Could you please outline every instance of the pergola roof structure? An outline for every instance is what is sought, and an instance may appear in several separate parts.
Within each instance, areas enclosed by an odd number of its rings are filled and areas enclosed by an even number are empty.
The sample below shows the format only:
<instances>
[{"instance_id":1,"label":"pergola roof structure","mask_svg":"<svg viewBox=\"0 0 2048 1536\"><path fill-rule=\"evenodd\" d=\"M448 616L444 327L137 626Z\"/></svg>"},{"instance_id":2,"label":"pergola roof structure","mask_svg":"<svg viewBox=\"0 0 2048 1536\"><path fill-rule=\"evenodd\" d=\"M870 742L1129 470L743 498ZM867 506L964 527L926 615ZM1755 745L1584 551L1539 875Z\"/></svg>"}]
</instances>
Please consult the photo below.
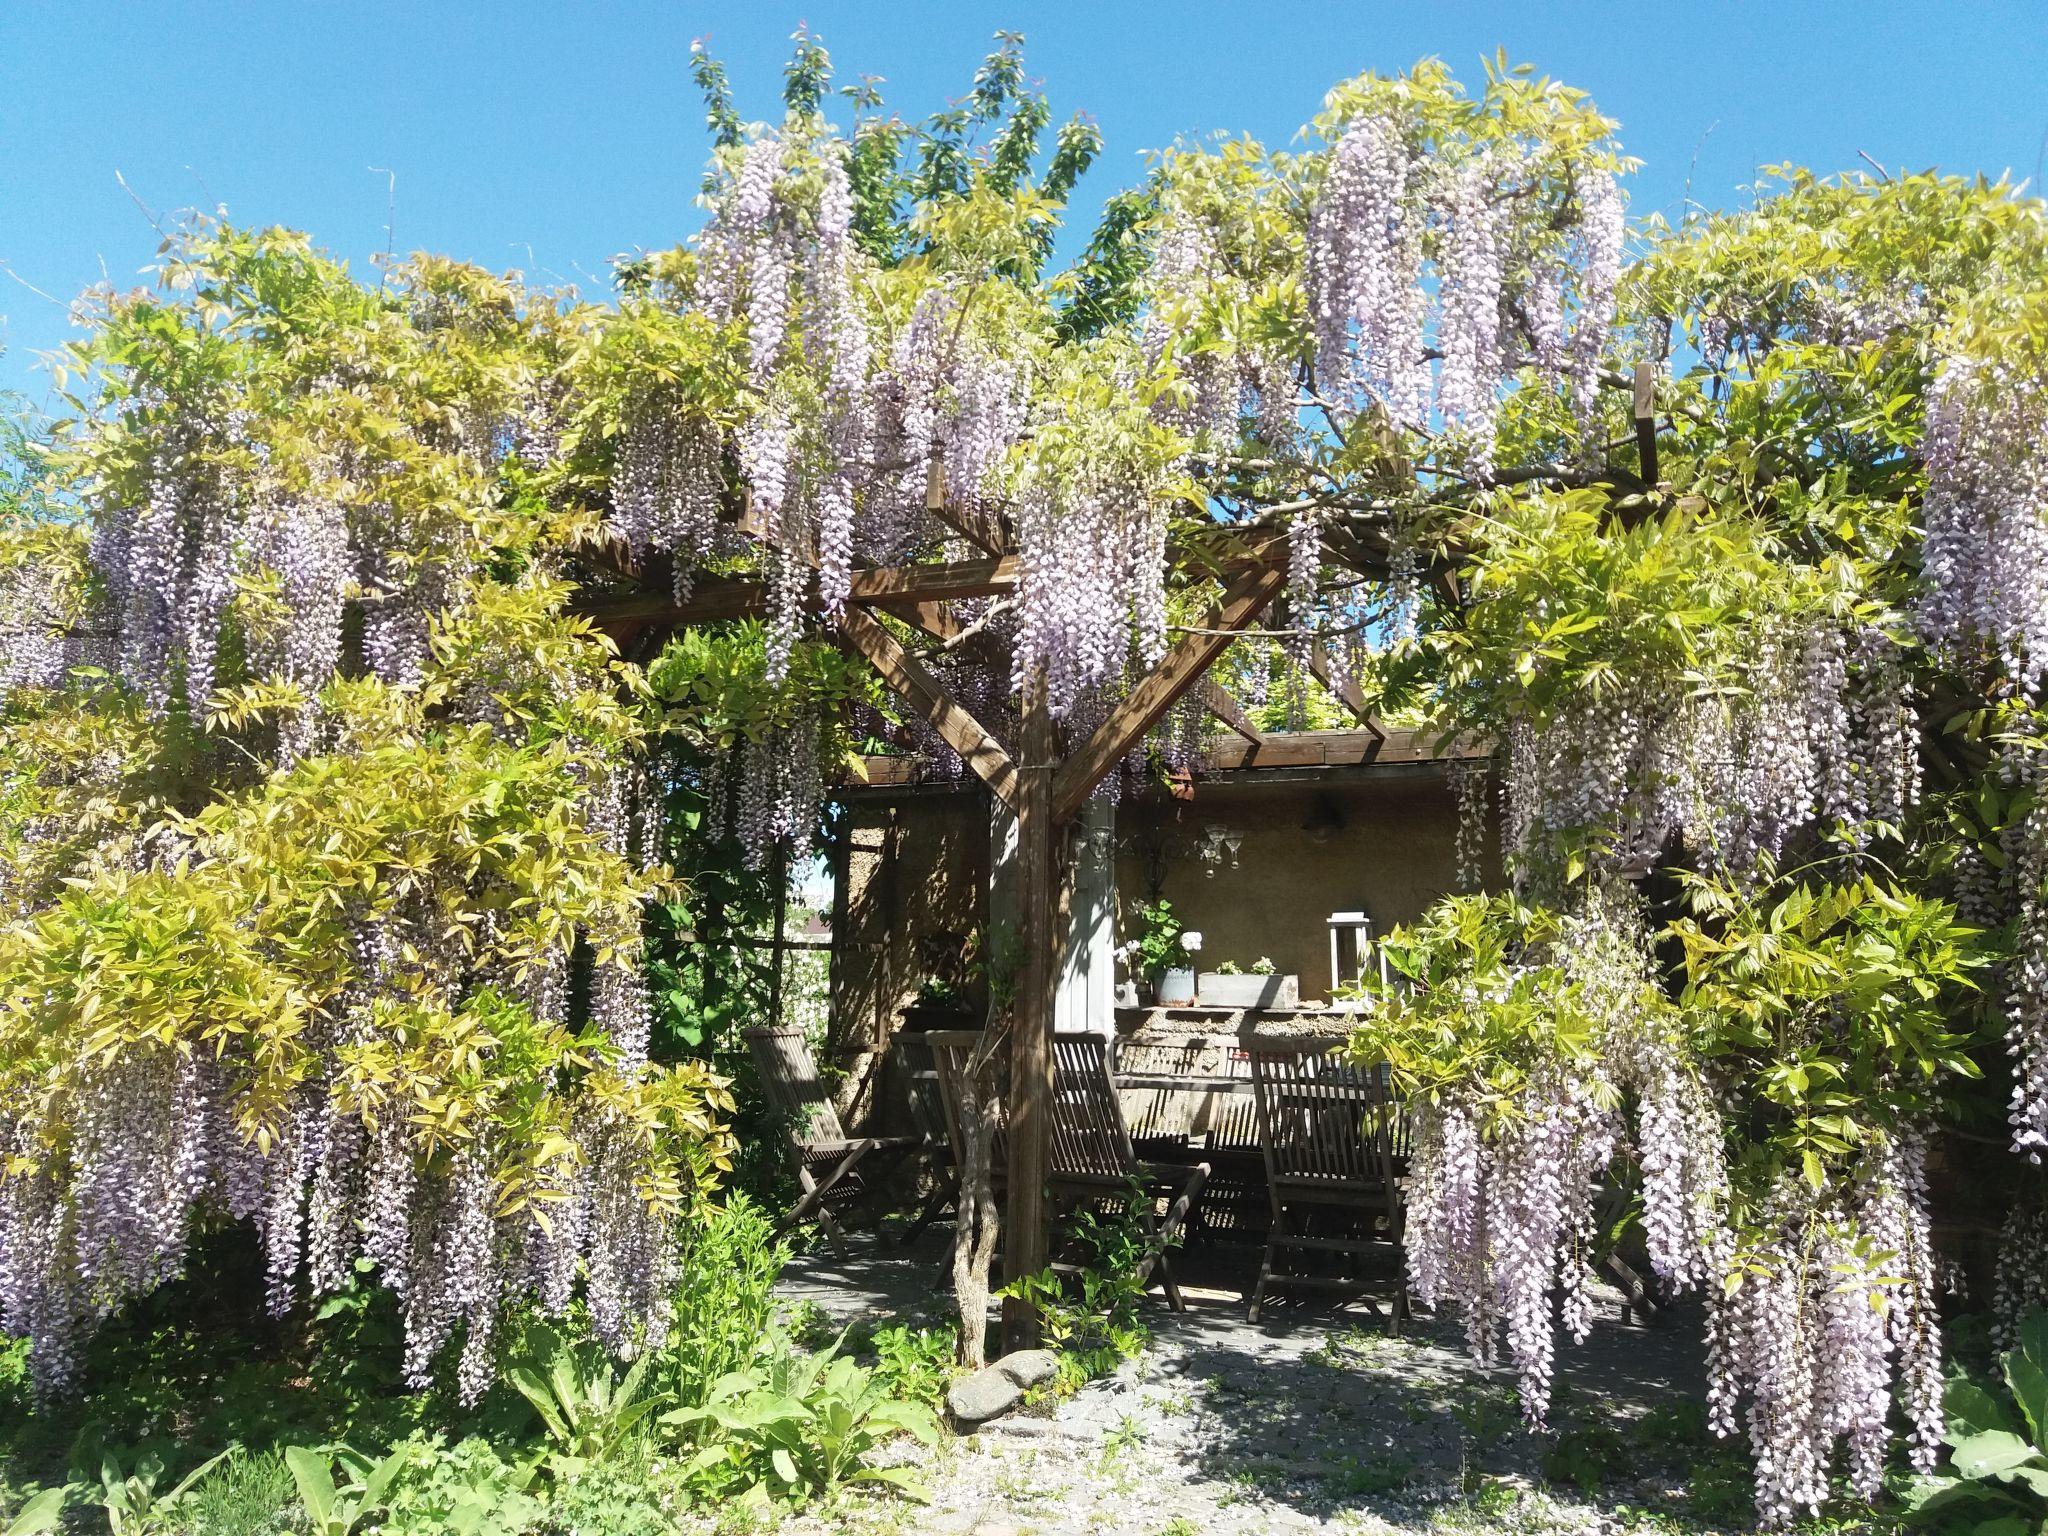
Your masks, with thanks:
<instances>
[{"instance_id":1,"label":"pergola roof structure","mask_svg":"<svg viewBox=\"0 0 2048 1536\"><path fill-rule=\"evenodd\" d=\"M1308 657L1310 670L1358 720L1357 730L1335 733L1266 733L1207 674L1231 643L1255 627L1288 583L1285 521L1312 509L1324 512L1319 532L1323 565L1369 578L1384 578L1391 553L1383 514L1313 500L1205 524L1168 552L1168 567L1207 571L1222 589L1200 621L1179 626L1180 636L1091 731L1061 750L1042 667L1022 682L1019 727L1012 752L881 617L885 615L942 647L977 639L949 607L957 600L1011 596L1024 578L1014 530L1000 512L953 507L945 500L943 464L936 456L928 462L926 508L933 518L980 552L966 559L856 569L836 623L840 644L867 660L881 680L949 746L1017 823L1016 891L1020 956L1010 1045L1005 1271L1011 1280L1043 1269L1048 1247L1045 1189L1050 1127L1057 915L1060 910L1063 834L1102 781L1174 706L1193 691L1235 737L1212 760L1224 770L1384 760L1483 755L1483 750L1438 752L1376 720L1354 682L1332 669L1319 642ZM664 561L643 570L620 570L639 590L596 598L580 609L631 653L647 655L677 628L769 615L768 585L745 579L702 579L684 601L674 597ZM1603 379L1633 389L1645 483L1655 482L1655 423L1650 371L1642 364L1632 380ZM1027 1303L1005 1302L1006 1348L1036 1342L1036 1320ZM1452 601L1459 595L1451 569L1441 562L1426 575ZM868 761L869 782L915 771L882 758ZM1570 480L1569 470L1548 464L1502 477ZM757 536L763 531L745 508L736 523Z\"/></svg>"}]
</instances>

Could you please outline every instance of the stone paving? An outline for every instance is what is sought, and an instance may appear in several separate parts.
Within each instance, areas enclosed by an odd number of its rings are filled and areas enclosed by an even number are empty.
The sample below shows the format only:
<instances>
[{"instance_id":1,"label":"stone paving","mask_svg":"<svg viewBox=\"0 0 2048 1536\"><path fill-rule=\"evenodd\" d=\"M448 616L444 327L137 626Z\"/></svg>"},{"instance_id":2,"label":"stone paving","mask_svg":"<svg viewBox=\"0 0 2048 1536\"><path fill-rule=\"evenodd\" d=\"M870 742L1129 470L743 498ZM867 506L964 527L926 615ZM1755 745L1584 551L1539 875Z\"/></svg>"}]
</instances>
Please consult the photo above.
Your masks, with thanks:
<instances>
[{"instance_id":1,"label":"stone paving","mask_svg":"<svg viewBox=\"0 0 2048 1536\"><path fill-rule=\"evenodd\" d=\"M1066 1400L1003 1418L927 1457L928 1508L841 1510L824 1528L923 1530L993 1536L1203 1536L1275 1531L1585 1531L1741 1529L1748 1514L1739 1456L1705 1439L1698 1426L1701 1377L1697 1318L1679 1313L1652 1327L1623 1323L1618 1297L1609 1296L1585 1345L1560 1341L1557 1404L1546 1436L1523 1431L1509 1375L1475 1364L1456 1330L1424 1319L1393 1338L1361 1308L1311 1301L1249 1324L1240 1292L1221 1274L1196 1276L1188 1313L1174 1314L1156 1299L1147 1316L1155 1338L1144 1356ZM793 1264L783 1287L792 1302L811 1302L835 1323L949 1317L950 1301L937 1243L902 1250L857 1235L843 1252L817 1251Z\"/></svg>"}]
</instances>

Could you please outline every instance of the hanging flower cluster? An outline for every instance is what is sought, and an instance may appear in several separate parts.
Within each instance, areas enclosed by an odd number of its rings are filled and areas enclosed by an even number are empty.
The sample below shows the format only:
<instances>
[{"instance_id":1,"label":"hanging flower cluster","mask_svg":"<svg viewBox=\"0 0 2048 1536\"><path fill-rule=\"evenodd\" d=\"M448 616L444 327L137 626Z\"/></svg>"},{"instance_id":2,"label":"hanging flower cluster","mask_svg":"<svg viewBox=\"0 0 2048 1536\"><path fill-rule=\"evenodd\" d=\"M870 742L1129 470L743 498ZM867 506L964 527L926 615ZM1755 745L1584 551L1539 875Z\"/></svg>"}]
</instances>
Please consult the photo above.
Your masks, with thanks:
<instances>
[{"instance_id":1,"label":"hanging flower cluster","mask_svg":"<svg viewBox=\"0 0 2048 1536\"><path fill-rule=\"evenodd\" d=\"M2048 675L2048 368L2027 366L2016 346L2000 345L1988 360L1963 352L1944 361L1927 393L1924 451L1928 482L1922 513L1925 528L1917 617L1921 631L1938 657L1966 672L1976 670L1978 647L1986 647L2003 673L2031 689Z\"/></svg>"},{"instance_id":2,"label":"hanging flower cluster","mask_svg":"<svg viewBox=\"0 0 2048 1536\"><path fill-rule=\"evenodd\" d=\"M1837 1444L1845 1446L1849 1485L1865 1499L1880 1489L1894 1393L1907 1421L1909 1458L1916 1470L1931 1471L1942 1448L1942 1361L1922 1141L1910 1132L1885 1143L1840 1188L1820 1193L1794 1174L1783 1174L1761 1199L1749 1242L1738 1258L1743 1282L1709 1309L1710 1422L1723 1435L1735 1432L1742 1397L1756 1469L1756 1503L1764 1524L1777 1527L1818 1511L1829 1495L1829 1474Z\"/></svg>"},{"instance_id":3,"label":"hanging flower cluster","mask_svg":"<svg viewBox=\"0 0 2048 1536\"><path fill-rule=\"evenodd\" d=\"M1730 1435L1745 1421L1756 1459L1758 1508L1769 1525L1781 1525L1821 1504L1836 1446L1845 1446L1851 1484L1866 1495L1877 1489L1895 1394L1908 1420L1913 1464L1931 1467L1942 1432L1940 1339L1921 1132L1872 1130L1867 1149L1830 1175L1816 1162L1780 1171L1761 1191L1739 1182L1727 1159L1723 1109L1685 1028L1656 981L1638 901L1621 887L1603 886L1571 916L1518 907L1506 898L1451 898L1390 947L1415 988L1366 985L1372 1007L1356 1048L1388 1063L1409 1094L1416 1125L1404 1239L1411 1286L1422 1302L1456 1305L1482 1360L1504 1346L1519 1375L1525 1415L1540 1425L1549 1401L1557 1327L1577 1339L1587 1332L1597 1194L1617 1158L1628 1156L1640 1171L1643 1230L1652 1274L1670 1291L1698 1290L1706 1305L1713 1426ZM1822 902L1832 920L1863 903L1851 892ZM1943 964L1941 937L1909 959Z\"/></svg>"},{"instance_id":4,"label":"hanging flower cluster","mask_svg":"<svg viewBox=\"0 0 2048 1536\"><path fill-rule=\"evenodd\" d=\"M273 1309L351 1283L361 1257L402 1300L408 1376L422 1384L448 1350L465 1401L489 1383L498 1317L522 1296L558 1311L579 1296L615 1348L661 1333L676 1225L723 1157L724 1088L704 1071L651 1066L639 914L659 885L657 824L611 653L563 611L568 589L556 574L585 524L509 494L504 479L550 468L506 456L562 432L539 421L531 364L552 312L526 319L499 280L425 260L372 296L290 236L199 231L173 260L205 302L118 300L84 359L99 366L104 415L78 424L50 456L84 488L90 535L55 522L8 542L4 592L45 591L54 653L9 674L0 758L0 1128L0 1327L28 1335L38 1390L63 1391L93 1327L180 1272L200 1226L244 1220L261 1236ZM102 646L110 676L65 675ZM324 296L286 315L269 306L278 293ZM316 321L331 310L359 317L342 335Z\"/></svg>"},{"instance_id":5,"label":"hanging flower cluster","mask_svg":"<svg viewBox=\"0 0 2048 1536\"><path fill-rule=\"evenodd\" d=\"M1561 835L1604 851L1615 868L1641 872L1676 841L1718 868L1742 871L1783 852L1792 837L1817 824L1855 848L1867 844L1874 826L1899 827L1920 796L1918 731L1903 654L1895 640L1868 623L1846 632L1826 616L1809 621L1762 621L1750 656L1734 661L1740 691L1691 692L1652 677L1575 691L1537 721L1516 719L1508 729L1506 845L1533 869Z\"/></svg>"},{"instance_id":6,"label":"hanging flower cluster","mask_svg":"<svg viewBox=\"0 0 2048 1536\"><path fill-rule=\"evenodd\" d=\"M509 752L479 726L425 758L412 742L308 760L247 802L222 802L194 824L188 859L175 868L87 880L0 944L0 1031L7 1035L0 1126L13 1172L0 1190L0 1299L7 1328L32 1335L37 1382L48 1392L68 1383L82 1336L120 1305L179 1273L194 1223L220 1217L253 1221L263 1237L274 1311L288 1307L304 1274L316 1293L349 1284L356 1256L371 1258L404 1304L409 1375L421 1383L460 1326L460 1386L469 1401L488 1383L497 1314L545 1277L584 1276L584 1294L616 1347L662 1325L669 1224L710 1166L721 1094L704 1075L646 1070L648 1011L637 965L639 889L611 828L589 832L573 813L585 796L569 761ZM577 934L592 947L592 1016L610 1042L597 1062L581 1067L564 977ZM350 837L314 832L339 812ZM130 990L138 974L156 978L151 993Z\"/></svg>"},{"instance_id":7,"label":"hanging flower cluster","mask_svg":"<svg viewBox=\"0 0 2048 1536\"><path fill-rule=\"evenodd\" d=\"M828 618L844 603L854 562L900 563L954 537L932 514L933 501L973 520L994 518L996 474L1025 425L1026 380L1020 358L997 347L967 285L940 280L921 287L907 300L852 240L853 198L842 144L790 131L763 134L738 149L712 192L713 215L699 244L689 304L713 322L743 329L748 410L731 437L747 516L771 592L770 679L782 677L813 598ZM649 473L621 454L611 498L628 537L651 524L655 547L675 551L678 571L717 552L711 523L722 488L717 434L657 418L658 430L684 439L656 461L686 463L676 516L651 520L644 511Z\"/></svg>"},{"instance_id":8,"label":"hanging flower cluster","mask_svg":"<svg viewBox=\"0 0 2048 1536\"><path fill-rule=\"evenodd\" d=\"M1152 414L1134 357L1090 354L1067 361L1067 372L1046 394L1012 484L1016 543L1021 571L1016 603L1013 679L1019 688L1036 669L1044 667L1051 710L1079 728L1077 715L1123 687L1132 668L1149 666L1165 653L1167 641L1167 486L1184 441Z\"/></svg>"},{"instance_id":9,"label":"hanging flower cluster","mask_svg":"<svg viewBox=\"0 0 2048 1536\"><path fill-rule=\"evenodd\" d=\"M1517 207L1542 180L1542 146L1509 142L1473 147L1461 160L1425 153L1420 126L1398 106L1368 108L1347 120L1337 136L1307 224L1304 270L1314 341L1315 377L1326 397L1356 410L1371 406L1401 428L1426 429L1435 414L1459 471L1484 485L1493 479L1502 397L1515 370L1527 363L1568 392L1589 454L1598 459L1598 372L1613 319L1623 242L1624 204L1612 170L1588 159L1561 179L1554 218L1531 222ZM1440 362L1432 380L1429 344L1434 288L1434 351Z\"/></svg>"}]
</instances>

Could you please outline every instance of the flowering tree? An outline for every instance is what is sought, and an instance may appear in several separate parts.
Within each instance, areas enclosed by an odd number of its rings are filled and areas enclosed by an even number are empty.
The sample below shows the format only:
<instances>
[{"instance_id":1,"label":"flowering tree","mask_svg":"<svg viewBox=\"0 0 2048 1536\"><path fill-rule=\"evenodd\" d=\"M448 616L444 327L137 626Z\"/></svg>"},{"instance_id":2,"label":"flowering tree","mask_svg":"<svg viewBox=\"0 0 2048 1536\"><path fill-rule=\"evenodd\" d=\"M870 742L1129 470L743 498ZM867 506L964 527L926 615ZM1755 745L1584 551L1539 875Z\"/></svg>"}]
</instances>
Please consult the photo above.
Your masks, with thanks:
<instances>
[{"instance_id":1,"label":"flowering tree","mask_svg":"<svg viewBox=\"0 0 2048 1536\"><path fill-rule=\"evenodd\" d=\"M86 383L45 455L53 502L3 528L0 929L0 1306L57 1387L90 1323L177 1270L193 1220L255 1220L282 1303L366 1256L404 1297L416 1370L461 1328L462 1381L479 1387L502 1302L583 1294L615 1344L660 1328L665 1232L725 1154L713 1079L648 1063L640 912L662 889L681 801L766 858L802 846L849 744L880 739L985 782L1031 826L1029 921L1049 920L1057 824L1129 771L1194 762L1206 677L1299 719L1323 693L1494 745L1511 891L1453 897L1395 945L1415 985L1373 994L1359 1048L1393 1061L1420 1122L1408 1247L1416 1289L1462 1308L1482 1353L1505 1344L1540 1421L1553 1365L1553 1290L1581 1332L1597 1180L1632 1189L1662 1283L1707 1296L1717 1426L1749 1429L1763 1514L1778 1523L1822 1499L1839 1441L1857 1487L1875 1486L1896 1394L1923 1458L1939 1423L1928 1159L1943 1130L1995 1093L2021 1155L2048 1145L2048 739L2039 704L2048 580L2048 227L2012 189L1926 175L1824 181L1786 171L1749 211L1628 227L1616 129L1578 93L1501 63L1469 94L1438 64L1339 85L1296 154L1237 139L1167 150L1065 273L1047 271L1052 226L1099 143L1083 119L1058 132L1005 37L960 106L910 127L856 87L850 128L832 122L824 49L800 34L777 123L744 124L714 60L694 57L716 144L694 243L622 261L610 306L421 257L361 286L292 235L203 228L171 246L160 293L111 298L71 363ZM1013 1005L1020 1064L1049 1021L1041 931L1026 931ZM1488 785L1461 772L1461 862L1477 867ZM993 1208L973 1212L965 1252L991 1249Z\"/></svg>"}]
</instances>

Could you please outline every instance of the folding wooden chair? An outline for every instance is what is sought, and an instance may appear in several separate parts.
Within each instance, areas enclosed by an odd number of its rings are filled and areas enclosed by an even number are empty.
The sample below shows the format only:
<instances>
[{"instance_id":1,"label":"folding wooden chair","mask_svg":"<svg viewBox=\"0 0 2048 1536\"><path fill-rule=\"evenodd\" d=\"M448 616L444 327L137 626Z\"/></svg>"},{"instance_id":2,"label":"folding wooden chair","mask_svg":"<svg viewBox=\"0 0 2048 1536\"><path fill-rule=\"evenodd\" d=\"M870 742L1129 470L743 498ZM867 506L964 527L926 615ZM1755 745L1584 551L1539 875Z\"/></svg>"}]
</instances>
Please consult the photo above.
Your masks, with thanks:
<instances>
[{"instance_id":1,"label":"folding wooden chair","mask_svg":"<svg viewBox=\"0 0 2048 1536\"><path fill-rule=\"evenodd\" d=\"M1269 1286L1277 1283L1351 1291L1362 1289L1359 1279L1321 1273L1293 1260L1306 1255L1365 1255L1393 1250L1397 1272L1393 1319L1396 1328L1406 1313L1406 1290L1398 1269L1402 1214L1396 1165L1408 1148L1408 1114L1393 1093L1385 1067L1350 1062L1337 1054L1343 1042L1326 1038L1257 1037L1247 1041L1271 1204L1271 1225L1259 1276L1250 1301L1250 1319L1257 1322Z\"/></svg>"},{"instance_id":2,"label":"folding wooden chair","mask_svg":"<svg viewBox=\"0 0 2048 1536\"><path fill-rule=\"evenodd\" d=\"M908 1247L947 1206L957 1206L959 1187L959 1159L934 1050L926 1035L904 1030L894 1037L906 1077L908 1101L920 1142L918 1154L923 1164L930 1192L901 1242Z\"/></svg>"},{"instance_id":3,"label":"folding wooden chair","mask_svg":"<svg viewBox=\"0 0 2048 1536\"><path fill-rule=\"evenodd\" d=\"M743 1031L761 1080L764 1095L780 1120L802 1194L797 1204L776 1225L778 1235L814 1214L827 1237L836 1240L845 1234L828 1203L844 1206L873 1189L858 1171L866 1158L878 1151L900 1156L916 1145L913 1138L847 1137L801 1030L790 1027L763 1027Z\"/></svg>"},{"instance_id":4,"label":"folding wooden chair","mask_svg":"<svg viewBox=\"0 0 2048 1536\"><path fill-rule=\"evenodd\" d=\"M1092 1033L1056 1033L1053 1038L1054 1078L1050 1146L1050 1181L1055 1198L1072 1202L1107 1203L1139 1190L1144 1196L1138 1213L1147 1248L1137 1277L1143 1282L1156 1271L1172 1308L1185 1311L1185 1303L1173 1275L1167 1251L1187 1221L1211 1168L1206 1161L1190 1166L1141 1161L1133 1150L1105 1040ZM1156 1216L1153 1200L1160 1194L1169 1202L1163 1220Z\"/></svg>"}]
</instances>

